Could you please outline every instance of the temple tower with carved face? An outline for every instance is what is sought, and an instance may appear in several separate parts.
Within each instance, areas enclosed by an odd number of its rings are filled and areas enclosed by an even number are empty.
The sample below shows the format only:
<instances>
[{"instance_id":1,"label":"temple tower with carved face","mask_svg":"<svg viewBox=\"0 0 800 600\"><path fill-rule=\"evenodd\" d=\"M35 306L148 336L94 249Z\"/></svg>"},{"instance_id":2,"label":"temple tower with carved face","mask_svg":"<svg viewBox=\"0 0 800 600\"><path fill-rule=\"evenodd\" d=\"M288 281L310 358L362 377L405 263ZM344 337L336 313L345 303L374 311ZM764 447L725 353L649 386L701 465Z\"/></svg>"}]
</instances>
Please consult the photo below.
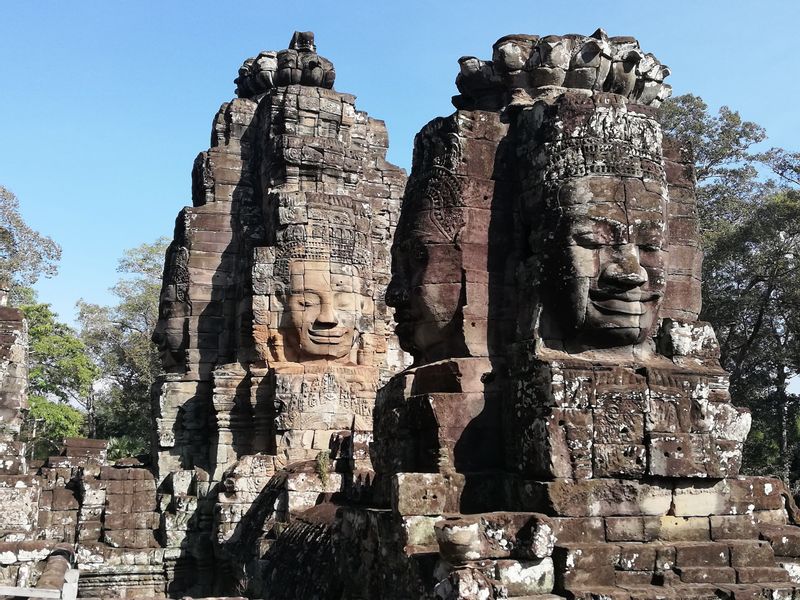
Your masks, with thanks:
<instances>
[{"instance_id":1,"label":"temple tower with carved face","mask_svg":"<svg viewBox=\"0 0 800 600\"><path fill-rule=\"evenodd\" d=\"M315 505L320 495L344 491L368 476L371 467L365 450L372 428L372 413L376 389L408 361L392 333L391 310L383 301L390 274L390 246L406 174L384 160L388 142L385 125L355 108L355 97L332 90L335 76L332 62L317 54L313 33L296 32L287 51L265 51L245 61L236 80L238 97L223 105L214 120L211 148L197 156L192 175L193 206L181 211L166 259L159 322L153 338L159 345L166 374L154 389L158 480L170 503L165 509L169 547L190 547L175 560L172 589L175 594L210 588L210 574L217 570L217 585L225 587L225 578L256 577L239 572L258 549L244 540L269 533L270 525ZM331 461L321 476L316 463L322 454ZM304 479L302 490L293 483L292 476ZM258 502L273 508L261 514ZM294 475L281 475L291 465ZM274 490L264 491L275 478Z\"/></svg>"},{"instance_id":2,"label":"temple tower with carved face","mask_svg":"<svg viewBox=\"0 0 800 600\"><path fill-rule=\"evenodd\" d=\"M349 508L341 512L339 556L349 597L371 597L386 589L414 589L413 597L445 599L488 598L631 598L790 597L796 588L789 580L797 560L783 557L788 539L799 539L793 500L780 480L739 476L743 446L750 426L750 413L732 405L713 329L699 321L701 262L691 151L662 136L657 108L671 92L664 79L670 71L630 37L609 37L601 29L590 36L507 35L495 42L491 61L462 57L454 115L433 120L417 135L413 165L393 245L392 277L386 301L395 307L399 344L414 356L414 363L379 391L375 417L375 511ZM359 566L379 547L384 568Z\"/></svg>"}]
</instances>

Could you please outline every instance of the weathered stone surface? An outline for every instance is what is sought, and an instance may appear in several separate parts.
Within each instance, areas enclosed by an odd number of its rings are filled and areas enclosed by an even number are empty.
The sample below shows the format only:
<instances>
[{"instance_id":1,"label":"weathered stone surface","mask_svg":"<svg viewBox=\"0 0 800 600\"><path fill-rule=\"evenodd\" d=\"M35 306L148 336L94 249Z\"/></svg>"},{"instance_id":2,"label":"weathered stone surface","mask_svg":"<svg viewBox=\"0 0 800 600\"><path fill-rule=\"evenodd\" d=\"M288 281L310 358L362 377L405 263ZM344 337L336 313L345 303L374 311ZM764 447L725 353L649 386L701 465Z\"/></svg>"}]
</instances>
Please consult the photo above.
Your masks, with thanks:
<instances>
[{"instance_id":1,"label":"weathered stone surface","mask_svg":"<svg viewBox=\"0 0 800 600\"><path fill-rule=\"evenodd\" d=\"M553 591L554 583L554 566L551 558L544 558L537 561L524 561L502 560L497 561L496 566L497 579L507 590L509 595L513 597L520 597L547 594Z\"/></svg>"},{"instance_id":2,"label":"weathered stone surface","mask_svg":"<svg viewBox=\"0 0 800 600\"><path fill-rule=\"evenodd\" d=\"M16 439L22 427L24 412L28 408L27 393L27 324L20 309L0 305L0 458L0 475L23 475L28 471L25 459L25 445Z\"/></svg>"}]
</instances>

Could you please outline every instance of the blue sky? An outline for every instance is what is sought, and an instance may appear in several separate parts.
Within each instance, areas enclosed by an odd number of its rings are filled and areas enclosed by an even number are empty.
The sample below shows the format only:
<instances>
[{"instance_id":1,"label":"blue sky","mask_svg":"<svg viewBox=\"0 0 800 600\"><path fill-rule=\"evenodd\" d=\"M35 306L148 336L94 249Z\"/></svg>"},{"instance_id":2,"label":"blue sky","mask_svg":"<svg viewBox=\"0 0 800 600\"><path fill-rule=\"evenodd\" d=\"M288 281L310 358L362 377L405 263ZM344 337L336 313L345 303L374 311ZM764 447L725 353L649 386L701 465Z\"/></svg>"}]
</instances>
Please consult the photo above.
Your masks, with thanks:
<instances>
[{"instance_id":1,"label":"blue sky","mask_svg":"<svg viewBox=\"0 0 800 600\"><path fill-rule=\"evenodd\" d=\"M237 1L173 0L157 2L109 1L4 0L0 6L0 110L3 117L3 142L0 146L0 183L19 195L24 217L34 227L64 247L60 275L37 285L41 301L50 302L65 320L73 319L75 301L112 302L108 289L117 280L116 263L125 249L171 233L176 212L190 201L190 171L195 155L209 145L211 120L219 105L233 96L233 79L242 60L264 49L285 49L294 29L315 31L319 52L334 62L337 70L336 89L357 95L359 108L387 122L391 143L388 159L408 169L414 134L427 120L450 112L459 55L490 57L492 42L508 33L556 34L589 33L602 26L610 35L633 35L673 71L670 81L677 94L691 92L702 96L714 109L726 104L767 128L770 145L800 149L800 113L795 106L800 94L800 67L796 45L800 3L795 0L754 2L697 0L693 2L510 0L500 3L461 1Z\"/></svg>"}]
</instances>

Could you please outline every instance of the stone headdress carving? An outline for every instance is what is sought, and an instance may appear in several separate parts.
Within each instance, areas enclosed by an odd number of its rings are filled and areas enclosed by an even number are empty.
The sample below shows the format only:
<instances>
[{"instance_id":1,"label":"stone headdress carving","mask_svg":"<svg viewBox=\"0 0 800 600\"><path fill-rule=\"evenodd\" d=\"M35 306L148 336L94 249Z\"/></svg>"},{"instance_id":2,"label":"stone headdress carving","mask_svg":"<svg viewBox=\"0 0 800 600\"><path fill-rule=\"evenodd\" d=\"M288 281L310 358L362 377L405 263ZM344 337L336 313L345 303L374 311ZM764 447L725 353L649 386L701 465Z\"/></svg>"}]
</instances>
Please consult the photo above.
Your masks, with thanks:
<instances>
[{"instance_id":1,"label":"stone headdress carving","mask_svg":"<svg viewBox=\"0 0 800 600\"><path fill-rule=\"evenodd\" d=\"M611 94L599 94L586 98L566 91L554 104L541 102L520 116L522 122L527 121L530 126L520 128L521 132L535 138L532 154L528 157L539 177L538 183L546 184L574 177L595 176L620 176L641 178L665 182L665 174L663 165L661 128L652 114L636 110L630 110L625 101Z\"/></svg>"},{"instance_id":2,"label":"stone headdress carving","mask_svg":"<svg viewBox=\"0 0 800 600\"><path fill-rule=\"evenodd\" d=\"M311 218L303 222L282 223L276 234L274 277L284 280L288 277L288 265L293 258L311 261L327 261L355 267L361 277L370 277L371 267L371 249L366 232L358 230L356 214L352 205L317 204L310 202L306 205ZM329 201L343 198L327 196Z\"/></svg>"},{"instance_id":3,"label":"stone headdress carving","mask_svg":"<svg viewBox=\"0 0 800 600\"><path fill-rule=\"evenodd\" d=\"M609 37L601 28L589 36L572 34L542 37L527 35L511 35L502 37L494 44L492 60L484 61L474 57L462 57L459 61L461 69L455 83L461 93L452 100L457 108L495 110L509 105L529 104L538 97L560 93L564 89L580 89L589 92L611 92L638 104L657 107L671 94L671 87L663 81L671 72L652 55L642 52L637 41L630 36Z\"/></svg>"},{"instance_id":4,"label":"stone headdress carving","mask_svg":"<svg viewBox=\"0 0 800 600\"><path fill-rule=\"evenodd\" d=\"M297 84L332 89L335 78L335 70L333 64L327 59L317 54L313 32L295 32L293 35L288 49L277 52L271 51L263 51L256 56L245 60L239 70L238 76L233 82L237 84L236 93L240 98L257 98L275 87Z\"/></svg>"},{"instance_id":5,"label":"stone headdress carving","mask_svg":"<svg viewBox=\"0 0 800 600\"><path fill-rule=\"evenodd\" d=\"M404 212L409 215L420 211L429 210L432 221L447 240L454 241L466 222L466 216L461 198L461 182L456 175L462 160L462 144L458 135L452 131L447 119L435 119L424 128L417 136L413 161L414 167L406 189L405 200L411 207Z\"/></svg>"}]
</instances>

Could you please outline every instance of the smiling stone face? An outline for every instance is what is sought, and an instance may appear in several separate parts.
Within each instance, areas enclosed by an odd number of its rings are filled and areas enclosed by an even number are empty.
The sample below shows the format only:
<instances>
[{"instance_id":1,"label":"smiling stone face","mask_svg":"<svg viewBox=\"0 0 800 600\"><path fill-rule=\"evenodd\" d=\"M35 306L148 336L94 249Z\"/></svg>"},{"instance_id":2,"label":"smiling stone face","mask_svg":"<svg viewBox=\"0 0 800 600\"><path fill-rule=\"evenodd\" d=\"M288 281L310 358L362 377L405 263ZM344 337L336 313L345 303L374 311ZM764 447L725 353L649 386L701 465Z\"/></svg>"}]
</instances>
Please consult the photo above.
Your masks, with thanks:
<instances>
[{"instance_id":1,"label":"smiling stone face","mask_svg":"<svg viewBox=\"0 0 800 600\"><path fill-rule=\"evenodd\" d=\"M289 286L283 293L284 313L280 328L287 340L286 347L295 350L297 355L294 360L310 360L319 359L347 361L357 339L359 318L366 313L371 313L370 307L372 300L361 277L348 272L344 265L337 265L329 261L309 260L292 260L289 264Z\"/></svg>"},{"instance_id":2,"label":"smiling stone face","mask_svg":"<svg viewBox=\"0 0 800 600\"><path fill-rule=\"evenodd\" d=\"M658 319L658 309L665 290L665 264L664 239L666 202L662 195L622 178L586 177L563 184L558 191L558 213L556 231L549 260L543 263L548 271L557 275L551 279L555 285L545 287L547 294L546 302L558 316L566 338L587 346L606 347L640 343L652 333Z\"/></svg>"}]
</instances>

